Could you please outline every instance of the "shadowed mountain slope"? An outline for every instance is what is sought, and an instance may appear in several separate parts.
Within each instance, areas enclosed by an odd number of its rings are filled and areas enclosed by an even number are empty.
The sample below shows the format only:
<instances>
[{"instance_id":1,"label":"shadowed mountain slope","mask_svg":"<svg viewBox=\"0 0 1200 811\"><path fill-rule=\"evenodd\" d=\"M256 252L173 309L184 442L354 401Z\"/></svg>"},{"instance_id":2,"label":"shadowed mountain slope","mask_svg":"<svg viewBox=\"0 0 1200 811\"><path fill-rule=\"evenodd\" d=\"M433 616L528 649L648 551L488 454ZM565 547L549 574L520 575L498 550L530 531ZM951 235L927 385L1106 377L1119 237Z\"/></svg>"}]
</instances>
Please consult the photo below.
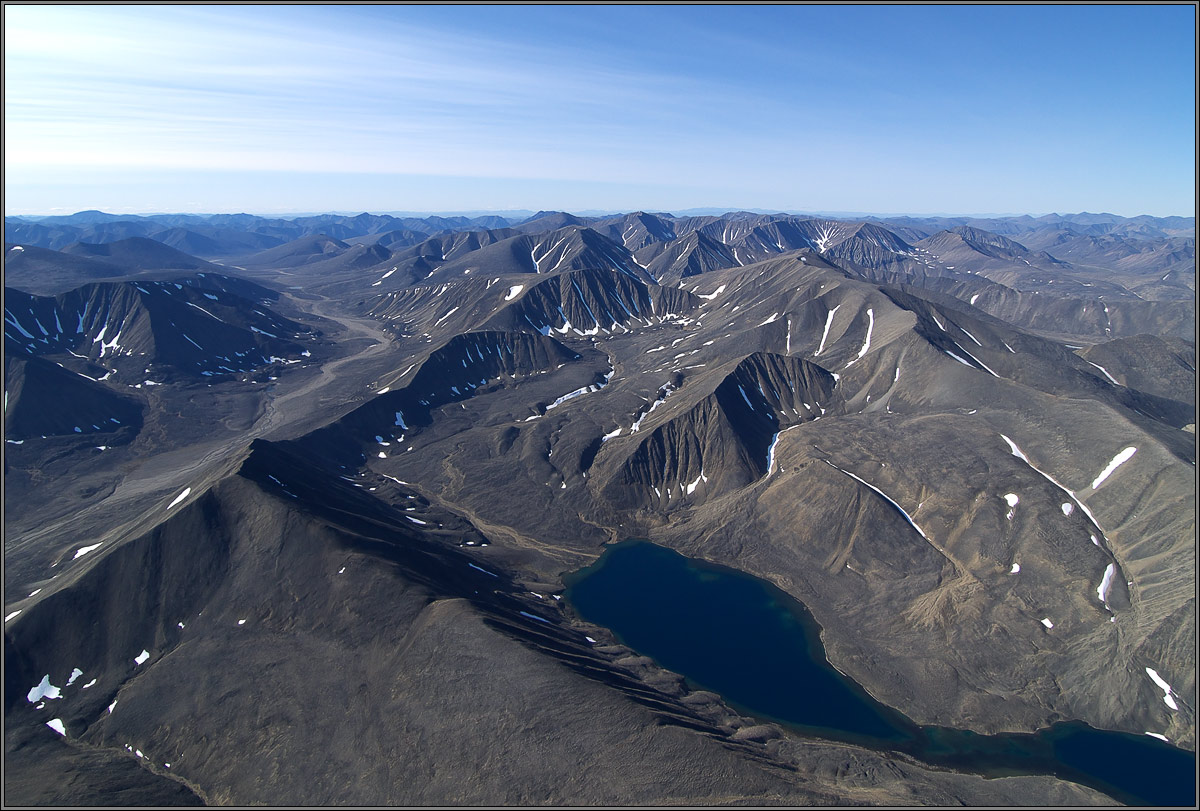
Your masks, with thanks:
<instances>
[{"instance_id":1,"label":"shadowed mountain slope","mask_svg":"<svg viewBox=\"0 0 1200 811\"><path fill-rule=\"evenodd\" d=\"M263 303L238 294L263 290L250 283L206 273L191 283L152 281L92 284L52 298L30 295L6 288L5 315L5 338L7 349L35 355L61 354L111 370L120 377L134 377L156 365L158 373L211 376L241 372L298 357L305 351L296 341L312 331L273 312Z\"/></svg>"}]
</instances>

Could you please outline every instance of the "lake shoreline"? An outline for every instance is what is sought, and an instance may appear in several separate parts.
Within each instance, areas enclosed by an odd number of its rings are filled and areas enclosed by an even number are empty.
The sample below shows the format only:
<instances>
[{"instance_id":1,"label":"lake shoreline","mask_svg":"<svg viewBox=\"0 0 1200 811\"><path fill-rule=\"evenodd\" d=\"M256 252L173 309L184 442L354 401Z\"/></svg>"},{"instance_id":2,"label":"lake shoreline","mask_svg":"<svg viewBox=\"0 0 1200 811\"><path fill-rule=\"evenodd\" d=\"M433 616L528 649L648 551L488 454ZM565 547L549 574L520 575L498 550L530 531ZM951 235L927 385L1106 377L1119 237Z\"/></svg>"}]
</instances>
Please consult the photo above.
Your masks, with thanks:
<instances>
[{"instance_id":1,"label":"lake shoreline","mask_svg":"<svg viewBox=\"0 0 1200 811\"><path fill-rule=\"evenodd\" d=\"M776 724L800 736L845 743L910 758L927 767L994 778L1043 774L1085 785L1129 805L1193 805L1195 797L1195 754L1148 736L1094 729L1081 721L1059 722L1043 730L983 735L966 730L918 726L900 712L875 700L867 691L831 664L825 655L820 626L805 605L771 583L725 565L683 556L668 548L640 539L611 544L596 562L564 576L565 599L580 617L609 629L626 646L685 678L689 687L716 693L733 709ZM836 708L806 706L786 689L748 680L756 677L721 656L767 668L790 656L780 672L786 681L801 673L822 701L839 702ZM729 641L735 646L706 662L688 647L708 649L722 641L684 626L704 621L716 629L744 610L751 624L735 632L743 639ZM772 655L760 663L748 641L774 623L785 636L758 640ZM839 684L825 683L831 673ZM672 592L664 597L654 590ZM795 655L802 648L803 661Z\"/></svg>"}]
</instances>

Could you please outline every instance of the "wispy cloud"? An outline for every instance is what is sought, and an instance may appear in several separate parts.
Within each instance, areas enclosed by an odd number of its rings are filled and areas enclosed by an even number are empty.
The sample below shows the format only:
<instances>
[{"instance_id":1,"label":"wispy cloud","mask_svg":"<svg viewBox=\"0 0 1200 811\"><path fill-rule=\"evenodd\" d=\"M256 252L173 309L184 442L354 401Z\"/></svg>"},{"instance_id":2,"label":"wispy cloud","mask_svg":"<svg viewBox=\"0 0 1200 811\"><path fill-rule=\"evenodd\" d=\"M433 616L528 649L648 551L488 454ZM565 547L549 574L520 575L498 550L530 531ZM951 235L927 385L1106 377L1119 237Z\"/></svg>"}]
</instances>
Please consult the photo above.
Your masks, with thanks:
<instances>
[{"instance_id":1,"label":"wispy cloud","mask_svg":"<svg viewBox=\"0 0 1200 811\"><path fill-rule=\"evenodd\" d=\"M349 171L512 173L561 176L591 151L604 152L611 160L596 159L600 171L620 171L621 161L644 149L656 153L655 137L686 119L697 133L713 128L688 108L702 99L719 103L721 94L687 77L622 70L544 46L503 42L392 23L373 32L281 24L257 14L209 10L88 7L69 12L45 6L10 20L6 35L6 162L11 166L109 166L288 170L320 166Z\"/></svg>"},{"instance_id":2,"label":"wispy cloud","mask_svg":"<svg viewBox=\"0 0 1200 811\"><path fill-rule=\"evenodd\" d=\"M271 172L277 175L517 179L596 189L697 189L696 206L719 203L713 195L735 195L744 205L891 210L1120 208L1111 201L1194 199L1194 82L1178 66L1194 67L1194 41L1173 38L1171 11L1062 9L771 7L206 6L10 6L5 9L5 158L8 189L67 183L72 176L92 187L121 173L201 174ZM1111 107L1116 93L1143 99L1136 127ZM1120 156L1107 193L1094 173ZM1105 199L1082 200L1082 188Z\"/></svg>"}]
</instances>

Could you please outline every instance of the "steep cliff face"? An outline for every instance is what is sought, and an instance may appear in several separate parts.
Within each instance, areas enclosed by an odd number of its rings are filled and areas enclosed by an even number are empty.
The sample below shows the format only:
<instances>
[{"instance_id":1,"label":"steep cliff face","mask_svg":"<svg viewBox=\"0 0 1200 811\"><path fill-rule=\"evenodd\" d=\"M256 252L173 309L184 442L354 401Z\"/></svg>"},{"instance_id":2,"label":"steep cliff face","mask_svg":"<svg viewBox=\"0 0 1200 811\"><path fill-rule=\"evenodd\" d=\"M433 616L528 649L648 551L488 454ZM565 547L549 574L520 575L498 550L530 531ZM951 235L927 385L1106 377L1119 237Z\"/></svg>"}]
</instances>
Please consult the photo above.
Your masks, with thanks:
<instances>
[{"instance_id":1,"label":"steep cliff face","mask_svg":"<svg viewBox=\"0 0 1200 811\"><path fill-rule=\"evenodd\" d=\"M589 228L577 226L570 226L543 233L519 235L484 245L478 249L455 256L446 255L442 258L426 257L427 261L436 264L436 270L430 274L430 280L436 282L451 281L470 274L499 275L518 273L547 274L564 271L588 269L603 269L625 274L644 283L653 283L652 279L634 259L632 253L622 245Z\"/></svg>"},{"instance_id":2,"label":"steep cliff face","mask_svg":"<svg viewBox=\"0 0 1200 811\"><path fill-rule=\"evenodd\" d=\"M440 407L514 384L519 380L553 371L580 358L580 354L570 349L554 338L527 332L481 331L456 335L400 376L400 387L382 392L328 427L316 431L305 440L314 450L340 465L357 466L370 454L376 456L405 451L404 442L432 422L431 413Z\"/></svg>"},{"instance_id":3,"label":"steep cliff face","mask_svg":"<svg viewBox=\"0 0 1200 811\"><path fill-rule=\"evenodd\" d=\"M105 443L126 441L141 429L143 418L143 405L134 398L117 392L84 375L37 357L24 357L8 354L5 359L5 439L16 442L39 437L76 434L99 435Z\"/></svg>"},{"instance_id":4,"label":"steep cliff face","mask_svg":"<svg viewBox=\"0 0 1200 811\"><path fill-rule=\"evenodd\" d=\"M623 509L650 506L665 510L698 503L743 486L773 471L773 449L780 432L802 423L841 412L844 403L835 390L836 380L830 372L804 359L757 352L738 363L710 393L685 412L655 425L651 412L671 394L671 387L660 391L658 400L636 416L630 435L649 433L631 452L604 492Z\"/></svg>"},{"instance_id":5,"label":"steep cliff face","mask_svg":"<svg viewBox=\"0 0 1200 811\"><path fill-rule=\"evenodd\" d=\"M741 263L731 248L699 231L695 231L682 237L666 242L654 242L638 251L635 256L651 275L664 285L676 284L686 278L714 271L737 266Z\"/></svg>"},{"instance_id":6,"label":"steep cliff face","mask_svg":"<svg viewBox=\"0 0 1200 811\"><path fill-rule=\"evenodd\" d=\"M209 377L251 371L271 364L298 360L307 351L299 341L312 337L315 331L274 313L262 299L247 298L244 294L260 291L259 286L208 274L183 280L94 283L54 297L33 296L6 288L5 313L5 341L9 348L29 355L67 355L128 377L156 365L174 374L190 377Z\"/></svg>"},{"instance_id":7,"label":"steep cliff face","mask_svg":"<svg viewBox=\"0 0 1200 811\"><path fill-rule=\"evenodd\" d=\"M613 270L588 269L557 274L526 289L524 285L511 285L508 290L514 302L488 322L516 329L531 328L543 334L576 337L620 333L682 317L694 311L700 302L698 298L677 288L647 284L623 272Z\"/></svg>"}]
</instances>

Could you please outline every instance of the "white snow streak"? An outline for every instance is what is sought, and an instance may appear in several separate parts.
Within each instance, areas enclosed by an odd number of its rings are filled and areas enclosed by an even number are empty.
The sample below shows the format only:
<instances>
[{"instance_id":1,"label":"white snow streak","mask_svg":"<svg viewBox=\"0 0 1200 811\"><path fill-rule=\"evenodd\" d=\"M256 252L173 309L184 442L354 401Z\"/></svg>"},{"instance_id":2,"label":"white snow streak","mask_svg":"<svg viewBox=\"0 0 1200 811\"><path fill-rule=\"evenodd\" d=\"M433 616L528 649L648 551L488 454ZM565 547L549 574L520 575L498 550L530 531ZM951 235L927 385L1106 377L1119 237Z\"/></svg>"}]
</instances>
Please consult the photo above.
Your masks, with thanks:
<instances>
[{"instance_id":1,"label":"white snow streak","mask_svg":"<svg viewBox=\"0 0 1200 811\"><path fill-rule=\"evenodd\" d=\"M1159 675L1154 669L1148 667L1144 669L1157 686L1164 691L1164 702L1173 710L1178 711L1178 705L1173 699L1171 686L1166 682Z\"/></svg>"},{"instance_id":2,"label":"white snow streak","mask_svg":"<svg viewBox=\"0 0 1200 811\"><path fill-rule=\"evenodd\" d=\"M855 479L880 495L901 513L911 526L924 538L928 541L928 536L916 523L909 514L892 499L880 490L859 477L834 465L826 459L825 462L834 468Z\"/></svg>"},{"instance_id":3,"label":"white snow streak","mask_svg":"<svg viewBox=\"0 0 1200 811\"><path fill-rule=\"evenodd\" d=\"M873 319L873 308L868 308L867 312L869 319L869 323L864 343L857 357L852 360L847 364L847 368L855 362L860 359L869 351L874 320Z\"/></svg>"},{"instance_id":4,"label":"white snow streak","mask_svg":"<svg viewBox=\"0 0 1200 811\"><path fill-rule=\"evenodd\" d=\"M957 361L973 369L976 368L965 359L948 350L943 350L945 353Z\"/></svg>"},{"instance_id":5,"label":"white snow streak","mask_svg":"<svg viewBox=\"0 0 1200 811\"><path fill-rule=\"evenodd\" d=\"M767 476L770 476L774 468L774 459L775 451L781 432L777 432L774 436L768 449L767 464L768 469Z\"/></svg>"},{"instance_id":6,"label":"white snow streak","mask_svg":"<svg viewBox=\"0 0 1200 811\"><path fill-rule=\"evenodd\" d=\"M515 285L510 287L504 298L505 301L509 301L516 297L523 289L524 285Z\"/></svg>"},{"instance_id":7,"label":"white snow streak","mask_svg":"<svg viewBox=\"0 0 1200 811\"><path fill-rule=\"evenodd\" d=\"M459 309L459 307L455 306L449 311L435 322L434 325L435 327L439 325L443 321Z\"/></svg>"},{"instance_id":8,"label":"white snow streak","mask_svg":"<svg viewBox=\"0 0 1200 811\"><path fill-rule=\"evenodd\" d=\"M1098 596L1101 602L1107 604L1107 597L1115 571L1115 563L1109 563L1106 569L1101 582L1097 589Z\"/></svg>"},{"instance_id":9,"label":"white snow streak","mask_svg":"<svg viewBox=\"0 0 1200 811\"><path fill-rule=\"evenodd\" d=\"M1121 385L1118 381L1109 374L1105 368L1099 365L1085 359L1085 363L1086 362L1098 369L1115 385Z\"/></svg>"},{"instance_id":10,"label":"white snow streak","mask_svg":"<svg viewBox=\"0 0 1200 811\"><path fill-rule=\"evenodd\" d=\"M1012 440L1000 433L1001 438L1008 444L1013 454L1024 461L1027 465L1069 496L1072 500L1086 515L1103 537L1103 533L1095 517L1090 510L1075 494L1052 477L1034 465ZM1092 540L1095 545L1100 546L1099 542L1093 536Z\"/></svg>"},{"instance_id":11,"label":"white snow streak","mask_svg":"<svg viewBox=\"0 0 1200 811\"><path fill-rule=\"evenodd\" d=\"M833 321L834 315L841 305L839 304L828 312L827 319L820 344L814 356L820 355L823 350L828 335Z\"/></svg>"},{"instance_id":12,"label":"white snow streak","mask_svg":"<svg viewBox=\"0 0 1200 811\"><path fill-rule=\"evenodd\" d=\"M178 504L187 497L190 493L191 488L187 487L169 504L167 508L168 510L172 508Z\"/></svg>"},{"instance_id":13,"label":"white snow streak","mask_svg":"<svg viewBox=\"0 0 1200 811\"><path fill-rule=\"evenodd\" d=\"M1096 478L1091 485L1093 490L1097 489L1117 468L1133 456L1138 448L1131 446L1125 448L1120 452L1110 461L1108 465Z\"/></svg>"},{"instance_id":14,"label":"white snow streak","mask_svg":"<svg viewBox=\"0 0 1200 811\"><path fill-rule=\"evenodd\" d=\"M76 552L72 559L77 559L85 555L101 546L103 542L92 545L83 547L76 551Z\"/></svg>"}]
</instances>

